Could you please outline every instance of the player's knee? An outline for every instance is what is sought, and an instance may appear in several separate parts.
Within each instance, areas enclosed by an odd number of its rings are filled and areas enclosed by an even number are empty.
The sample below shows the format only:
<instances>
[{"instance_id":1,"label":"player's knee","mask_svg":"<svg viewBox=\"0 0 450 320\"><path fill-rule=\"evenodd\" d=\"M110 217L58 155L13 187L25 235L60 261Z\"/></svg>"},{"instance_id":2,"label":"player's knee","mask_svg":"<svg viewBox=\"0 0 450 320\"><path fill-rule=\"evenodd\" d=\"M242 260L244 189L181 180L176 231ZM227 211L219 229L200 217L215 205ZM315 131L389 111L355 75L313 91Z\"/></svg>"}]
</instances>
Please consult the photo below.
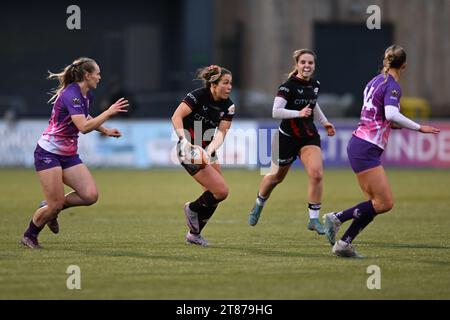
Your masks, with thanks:
<instances>
[{"instance_id":1,"label":"player's knee","mask_svg":"<svg viewBox=\"0 0 450 320\"><path fill-rule=\"evenodd\" d=\"M83 195L83 200L85 201L85 205L87 205L87 206L95 204L98 200L99 195L98 194L97 190L92 190Z\"/></svg>"},{"instance_id":2,"label":"player's knee","mask_svg":"<svg viewBox=\"0 0 450 320\"><path fill-rule=\"evenodd\" d=\"M375 201L374 204L375 209L378 214L384 213L389 211L393 208L394 204L394 202L392 198L386 198L388 199L384 199L377 201Z\"/></svg>"},{"instance_id":3,"label":"player's knee","mask_svg":"<svg viewBox=\"0 0 450 320\"><path fill-rule=\"evenodd\" d=\"M385 212L392 210L392 209L394 206L394 202L392 198L390 199L385 200L384 205Z\"/></svg>"},{"instance_id":4,"label":"player's knee","mask_svg":"<svg viewBox=\"0 0 450 320\"><path fill-rule=\"evenodd\" d=\"M323 174L322 170L314 170L310 172L310 179L313 183L317 184L322 182L323 178Z\"/></svg>"},{"instance_id":5,"label":"player's knee","mask_svg":"<svg viewBox=\"0 0 450 320\"><path fill-rule=\"evenodd\" d=\"M275 175L271 175L269 176L270 182L273 185L277 185L281 183L284 179L284 177L282 176Z\"/></svg>"},{"instance_id":6,"label":"player's knee","mask_svg":"<svg viewBox=\"0 0 450 320\"><path fill-rule=\"evenodd\" d=\"M226 199L228 197L229 191L229 190L227 186L224 186L220 188L214 193L214 196L218 201L222 201Z\"/></svg>"}]
</instances>

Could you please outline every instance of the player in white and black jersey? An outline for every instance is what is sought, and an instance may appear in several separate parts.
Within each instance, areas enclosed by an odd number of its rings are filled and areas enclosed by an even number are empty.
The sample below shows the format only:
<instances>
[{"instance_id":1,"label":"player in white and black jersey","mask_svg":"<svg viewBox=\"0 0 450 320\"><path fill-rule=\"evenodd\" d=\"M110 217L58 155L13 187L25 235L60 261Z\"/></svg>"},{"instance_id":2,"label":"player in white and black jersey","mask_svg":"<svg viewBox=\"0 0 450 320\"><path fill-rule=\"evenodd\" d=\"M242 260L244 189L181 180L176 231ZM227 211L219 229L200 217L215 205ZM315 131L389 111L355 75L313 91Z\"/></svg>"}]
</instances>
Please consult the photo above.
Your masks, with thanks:
<instances>
[{"instance_id":1,"label":"player in white and black jersey","mask_svg":"<svg viewBox=\"0 0 450 320\"><path fill-rule=\"evenodd\" d=\"M185 204L184 211L189 231L186 236L186 242L206 247L209 243L202 237L200 233L217 208L218 203L224 200L228 195L228 188L222 175L220 165L217 161L216 152L223 142L232 120L235 112L235 107L230 98L232 86L232 75L230 71L217 65L212 65L199 70L198 79L203 80L205 86L187 94L176 110L171 119L179 139L177 147L178 155L181 164L186 170L204 189L204 193L196 200Z\"/></svg>"},{"instance_id":2,"label":"player in white and black jersey","mask_svg":"<svg viewBox=\"0 0 450 320\"><path fill-rule=\"evenodd\" d=\"M319 219L323 189L322 180L323 172L320 136L314 123L314 119L323 125L329 137L335 135L335 128L327 119L321 110L317 102L320 85L318 81L312 78L316 64L316 55L312 50L302 49L294 52L293 56L295 63L294 69L289 75L288 80L279 87L273 106L273 117L281 120L279 130L273 142L272 151L272 163L271 172L264 177L261 183L256 201L248 219L248 223L253 226L257 224L264 205L274 188L283 181L292 163L299 157L302 162L309 177L308 194L308 206L310 219L307 228L320 234L324 234L323 227Z\"/></svg>"}]
</instances>

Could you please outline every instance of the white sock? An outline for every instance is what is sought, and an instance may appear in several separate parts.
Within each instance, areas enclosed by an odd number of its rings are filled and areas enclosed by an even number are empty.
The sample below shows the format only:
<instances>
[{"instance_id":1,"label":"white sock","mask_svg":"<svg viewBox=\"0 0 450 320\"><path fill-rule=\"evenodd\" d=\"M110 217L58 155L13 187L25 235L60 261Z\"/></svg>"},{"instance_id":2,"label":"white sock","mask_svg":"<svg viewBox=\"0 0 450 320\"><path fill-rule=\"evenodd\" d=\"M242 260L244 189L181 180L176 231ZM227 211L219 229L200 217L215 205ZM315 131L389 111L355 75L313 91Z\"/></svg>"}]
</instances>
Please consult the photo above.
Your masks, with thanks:
<instances>
[{"instance_id":1,"label":"white sock","mask_svg":"<svg viewBox=\"0 0 450 320\"><path fill-rule=\"evenodd\" d=\"M320 214L321 204L313 204L309 203L308 205L309 215L310 219L318 219Z\"/></svg>"},{"instance_id":2,"label":"white sock","mask_svg":"<svg viewBox=\"0 0 450 320\"><path fill-rule=\"evenodd\" d=\"M313 210L309 209L309 215L310 219L318 219L319 217L320 211L318 210Z\"/></svg>"},{"instance_id":3,"label":"white sock","mask_svg":"<svg viewBox=\"0 0 450 320\"><path fill-rule=\"evenodd\" d=\"M256 201L258 205L263 207L268 198L265 198L260 195L260 194L259 192L256 200Z\"/></svg>"}]
</instances>

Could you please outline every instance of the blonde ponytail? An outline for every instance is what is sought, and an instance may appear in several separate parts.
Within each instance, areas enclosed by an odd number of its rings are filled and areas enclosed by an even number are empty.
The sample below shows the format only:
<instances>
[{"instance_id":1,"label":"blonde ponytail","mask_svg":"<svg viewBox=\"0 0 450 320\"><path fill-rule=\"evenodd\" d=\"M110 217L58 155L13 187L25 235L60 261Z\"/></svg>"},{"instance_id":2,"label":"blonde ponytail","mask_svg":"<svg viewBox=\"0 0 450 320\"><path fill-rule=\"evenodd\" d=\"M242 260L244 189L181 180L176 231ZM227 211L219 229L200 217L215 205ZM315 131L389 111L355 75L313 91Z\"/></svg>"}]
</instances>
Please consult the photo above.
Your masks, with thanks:
<instances>
[{"instance_id":1,"label":"blonde ponytail","mask_svg":"<svg viewBox=\"0 0 450 320\"><path fill-rule=\"evenodd\" d=\"M388 47L385 51L385 52L383 60L383 67L382 72L387 80L387 76L390 69L397 69L403 66L403 65L406 61L406 54L405 50L401 47L395 44Z\"/></svg>"},{"instance_id":2,"label":"blonde ponytail","mask_svg":"<svg viewBox=\"0 0 450 320\"><path fill-rule=\"evenodd\" d=\"M53 73L49 71L48 80L58 79L59 83L58 87L51 92L53 94L48 102L54 102L65 88L72 83L76 82L80 82L84 80L84 74L94 72L96 63L93 59L83 57L75 60L72 64L65 67L64 70L59 73Z\"/></svg>"}]
</instances>

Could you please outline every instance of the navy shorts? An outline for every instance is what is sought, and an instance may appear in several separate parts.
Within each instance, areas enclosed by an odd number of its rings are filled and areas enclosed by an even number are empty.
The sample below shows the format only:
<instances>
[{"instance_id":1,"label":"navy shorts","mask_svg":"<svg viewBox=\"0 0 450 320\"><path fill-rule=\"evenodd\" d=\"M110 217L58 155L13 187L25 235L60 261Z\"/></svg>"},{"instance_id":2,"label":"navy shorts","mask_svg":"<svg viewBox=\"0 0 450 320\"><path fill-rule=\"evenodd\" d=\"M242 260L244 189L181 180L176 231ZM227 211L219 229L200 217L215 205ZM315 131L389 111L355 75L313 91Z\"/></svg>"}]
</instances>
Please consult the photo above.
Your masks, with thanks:
<instances>
[{"instance_id":1,"label":"navy shorts","mask_svg":"<svg viewBox=\"0 0 450 320\"><path fill-rule=\"evenodd\" d=\"M354 172L358 173L381 165L381 156L384 150L376 145L353 135L348 144L347 148L347 152L350 164Z\"/></svg>"},{"instance_id":2,"label":"navy shorts","mask_svg":"<svg viewBox=\"0 0 450 320\"><path fill-rule=\"evenodd\" d=\"M78 154L74 155L67 156L55 154L47 151L41 148L38 144L34 152L34 162L36 171L40 171L48 169L59 166L64 170L68 168L82 163L82 160L80 159Z\"/></svg>"},{"instance_id":3,"label":"navy shorts","mask_svg":"<svg viewBox=\"0 0 450 320\"><path fill-rule=\"evenodd\" d=\"M291 164L295 161L298 156L301 149L305 146L312 145L316 146L320 148L321 144L320 135L316 134L310 137L303 137L299 139L284 134L279 131L278 130L274 137L272 145L272 162L281 166L286 166Z\"/></svg>"}]
</instances>

